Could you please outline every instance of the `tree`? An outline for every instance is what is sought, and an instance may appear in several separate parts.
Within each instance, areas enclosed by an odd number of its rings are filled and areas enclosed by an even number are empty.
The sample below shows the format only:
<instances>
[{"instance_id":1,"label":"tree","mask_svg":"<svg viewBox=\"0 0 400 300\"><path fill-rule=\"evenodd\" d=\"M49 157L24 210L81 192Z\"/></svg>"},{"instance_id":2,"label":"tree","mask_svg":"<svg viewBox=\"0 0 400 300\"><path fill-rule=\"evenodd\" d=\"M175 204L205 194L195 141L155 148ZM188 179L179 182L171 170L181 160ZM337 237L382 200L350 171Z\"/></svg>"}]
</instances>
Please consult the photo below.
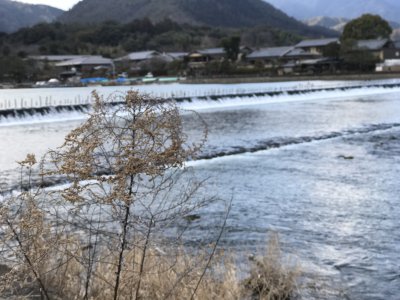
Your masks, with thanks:
<instances>
[{"instance_id":1,"label":"tree","mask_svg":"<svg viewBox=\"0 0 400 300\"><path fill-rule=\"evenodd\" d=\"M356 40L362 40L384 38L389 38L392 32L392 29L387 21L382 18L378 15L365 14L360 17L351 21L345 26L341 39L342 41L351 39Z\"/></svg>"},{"instance_id":2,"label":"tree","mask_svg":"<svg viewBox=\"0 0 400 300\"><path fill-rule=\"evenodd\" d=\"M11 54L11 50L9 46L4 46L2 52L3 56L9 56Z\"/></svg>"},{"instance_id":3,"label":"tree","mask_svg":"<svg viewBox=\"0 0 400 300\"><path fill-rule=\"evenodd\" d=\"M20 57L11 55L13 56L1 57L0 58L0 80L12 81L17 82L21 82L28 77L27 70L28 67L25 61L20 58Z\"/></svg>"},{"instance_id":4,"label":"tree","mask_svg":"<svg viewBox=\"0 0 400 300\"><path fill-rule=\"evenodd\" d=\"M340 56L340 52L341 46L336 42L334 42L327 45L327 46L323 48L323 57L337 58Z\"/></svg>"},{"instance_id":5,"label":"tree","mask_svg":"<svg viewBox=\"0 0 400 300\"><path fill-rule=\"evenodd\" d=\"M379 58L368 51L361 49L357 48L357 41L349 39L349 40L342 41L341 46L340 52L340 56L343 61L346 65L345 67L350 70L365 71L372 71L375 67L376 63L379 62Z\"/></svg>"},{"instance_id":6,"label":"tree","mask_svg":"<svg viewBox=\"0 0 400 300\"><path fill-rule=\"evenodd\" d=\"M240 48L241 38L237 36L235 36L233 37L227 38L222 40L222 47L223 47L226 54L227 59L232 61L236 61L240 52Z\"/></svg>"}]
</instances>

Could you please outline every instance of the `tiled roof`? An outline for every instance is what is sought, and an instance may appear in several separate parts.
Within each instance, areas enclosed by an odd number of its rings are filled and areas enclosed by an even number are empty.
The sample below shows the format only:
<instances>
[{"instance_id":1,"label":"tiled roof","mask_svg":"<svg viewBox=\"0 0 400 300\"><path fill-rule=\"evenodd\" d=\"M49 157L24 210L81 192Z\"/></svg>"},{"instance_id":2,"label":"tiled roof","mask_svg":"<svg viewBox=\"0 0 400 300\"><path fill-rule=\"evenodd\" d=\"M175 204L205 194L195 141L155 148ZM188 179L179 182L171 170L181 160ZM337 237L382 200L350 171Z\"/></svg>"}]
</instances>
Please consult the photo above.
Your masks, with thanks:
<instances>
[{"instance_id":1,"label":"tiled roof","mask_svg":"<svg viewBox=\"0 0 400 300\"><path fill-rule=\"evenodd\" d=\"M207 49L199 50L197 52L204 55L221 55L225 54L225 52L224 48L211 48Z\"/></svg>"},{"instance_id":2,"label":"tiled roof","mask_svg":"<svg viewBox=\"0 0 400 300\"><path fill-rule=\"evenodd\" d=\"M380 50L387 44L389 40L387 39L376 39L374 40L359 40L356 45L358 49L376 50Z\"/></svg>"},{"instance_id":3,"label":"tiled roof","mask_svg":"<svg viewBox=\"0 0 400 300\"><path fill-rule=\"evenodd\" d=\"M112 65L114 62L110 59L99 56L90 56L86 57L83 57L65 61L56 64L56 66L61 67L67 66L86 65Z\"/></svg>"},{"instance_id":4,"label":"tiled roof","mask_svg":"<svg viewBox=\"0 0 400 300\"><path fill-rule=\"evenodd\" d=\"M88 55L39 55L37 56L29 56L30 59L37 60L47 61L58 62L64 61L81 58L88 57L90 56Z\"/></svg>"},{"instance_id":5,"label":"tiled roof","mask_svg":"<svg viewBox=\"0 0 400 300\"><path fill-rule=\"evenodd\" d=\"M186 52L169 52L165 54L168 55L174 58L174 59L181 58L182 58L188 55L188 53Z\"/></svg>"},{"instance_id":6,"label":"tiled roof","mask_svg":"<svg viewBox=\"0 0 400 300\"><path fill-rule=\"evenodd\" d=\"M335 38L332 38L328 39L323 39L305 40L301 41L300 43L295 46L296 48L315 47L325 46L331 43L334 43L339 42L339 39Z\"/></svg>"},{"instance_id":7,"label":"tiled roof","mask_svg":"<svg viewBox=\"0 0 400 300\"><path fill-rule=\"evenodd\" d=\"M294 48L288 52L283 56L286 57L315 57L315 54L314 54L307 52L300 48Z\"/></svg>"},{"instance_id":8,"label":"tiled roof","mask_svg":"<svg viewBox=\"0 0 400 300\"><path fill-rule=\"evenodd\" d=\"M157 51L151 50L152 51L147 51L133 52L123 57L116 59L116 61L130 60L131 61L140 61L150 59L155 56L157 56L161 54Z\"/></svg>"},{"instance_id":9,"label":"tiled roof","mask_svg":"<svg viewBox=\"0 0 400 300\"><path fill-rule=\"evenodd\" d=\"M248 59L261 58L267 58L280 57L284 55L294 48L292 47L272 47L268 48L264 48L257 50L253 52L247 56Z\"/></svg>"}]
</instances>

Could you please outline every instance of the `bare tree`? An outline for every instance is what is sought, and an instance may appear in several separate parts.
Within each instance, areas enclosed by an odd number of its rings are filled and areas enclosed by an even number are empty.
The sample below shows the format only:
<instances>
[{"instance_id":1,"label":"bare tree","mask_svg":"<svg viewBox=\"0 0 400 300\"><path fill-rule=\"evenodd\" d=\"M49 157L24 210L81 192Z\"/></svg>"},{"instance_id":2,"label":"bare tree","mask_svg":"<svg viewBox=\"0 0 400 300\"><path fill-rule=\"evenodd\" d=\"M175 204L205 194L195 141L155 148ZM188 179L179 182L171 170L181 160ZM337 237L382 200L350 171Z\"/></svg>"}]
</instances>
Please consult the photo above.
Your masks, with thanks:
<instances>
[{"instance_id":1,"label":"bare tree","mask_svg":"<svg viewBox=\"0 0 400 300\"><path fill-rule=\"evenodd\" d=\"M205 203L193 197L201 186L201 182L194 182L183 169L184 163L195 156L202 144L187 146L178 108L171 102L158 101L141 96L132 91L122 96L125 104L117 107L110 106L98 94L92 93L95 100L93 112L84 124L67 135L64 145L55 151L51 151L47 158L52 164L44 164L43 174L50 175L56 174L65 176L71 184L62 193L62 197L68 202L80 207L79 218L80 228L87 232L86 236L93 237L95 241L89 240L89 249L97 249L101 240L106 241L109 250L117 254L115 261L110 262L115 271L113 298L118 300L121 288L125 286L126 256L127 250L135 250L139 259L131 267L130 272L136 276L135 286L132 290L132 298L139 300L147 257L150 249L158 246L153 237L162 228L168 227L170 223L176 221ZM90 274L97 254L93 252L88 254L86 259L89 271L86 278L86 296L90 285ZM94 217L97 213L99 222L106 224L106 230L93 229ZM117 237L112 230L117 226ZM84 209L89 213L83 214Z\"/></svg>"}]
</instances>

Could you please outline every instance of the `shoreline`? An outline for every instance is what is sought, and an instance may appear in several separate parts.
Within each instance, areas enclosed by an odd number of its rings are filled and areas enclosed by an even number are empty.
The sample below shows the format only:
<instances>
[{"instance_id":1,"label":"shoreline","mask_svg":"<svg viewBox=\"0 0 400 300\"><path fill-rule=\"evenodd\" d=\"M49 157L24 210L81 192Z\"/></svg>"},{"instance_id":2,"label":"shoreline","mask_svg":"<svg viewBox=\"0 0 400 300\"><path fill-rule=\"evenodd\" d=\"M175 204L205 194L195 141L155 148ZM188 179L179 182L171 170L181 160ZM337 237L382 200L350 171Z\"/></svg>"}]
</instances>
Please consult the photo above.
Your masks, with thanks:
<instances>
[{"instance_id":1,"label":"shoreline","mask_svg":"<svg viewBox=\"0 0 400 300\"><path fill-rule=\"evenodd\" d=\"M336 81L371 80L375 80L396 79L400 78L400 73L373 73L369 74L354 74L332 75L324 75L318 76L314 75L310 76L281 76L267 77L269 76L261 77L232 77L210 78L195 78L191 79L189 78L184 82L194 84L208 84L213 83L220 84L227 83L225 84L246 83L262 83L281 82L304 81L314 81L318 80L327 81Z\"/></svg>"},{"instance_id":2,"label":"shoreline","mask_svg":"<svg viewBox=\"0 0 400 300\"><path fill-rule=\"evenodd\" d=\"M368 74L354 74L332 75L324 75L318 76L314 75L310 76L296 75L298 76L264 76L246 77L238 76L198 78L187 78L182 81L177 81L173 83L188 84L228 84L251 83L266 83L283 82L306 81L368 81L377 80L396 79L400 79L400 73L372 73ZM36 88L33 83L22 83L18 84L0 83L0 90L5 89L17 89ZM49 86L43 88L61 88L90 87L91 85L63 85L59 86ZM99 84L105 87L110 86L126 86L123 84ZM150 82L152 83L147 83L148 85L156 83L159 84L170 84L167 82ZM141 83L135 85L146 85L146 83ZM129 84L129 86L134 86L135 84ZM97 83L95 86L100 86Z\"/></svg>"}]
</instances>

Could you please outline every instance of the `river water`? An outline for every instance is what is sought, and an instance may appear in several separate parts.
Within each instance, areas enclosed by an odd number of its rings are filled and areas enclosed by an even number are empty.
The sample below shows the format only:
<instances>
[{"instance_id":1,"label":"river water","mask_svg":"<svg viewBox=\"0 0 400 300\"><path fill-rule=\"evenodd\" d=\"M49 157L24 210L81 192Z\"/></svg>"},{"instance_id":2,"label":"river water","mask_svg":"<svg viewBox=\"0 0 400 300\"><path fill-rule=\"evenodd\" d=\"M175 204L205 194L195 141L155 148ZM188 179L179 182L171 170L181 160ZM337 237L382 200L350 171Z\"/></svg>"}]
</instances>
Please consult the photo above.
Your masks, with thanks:
<instances>
[{"instance_id":1,"label":"river water","mask_svg":"<svg viewBox=\"0 0 400 300\"><path fill-rule=\"evenodd\" d=\"M205 185L210 194L233 202L231 211L221 245L244 256L263 247L269 232L277 232L281 239L283 251L294 258L314 285L313 289L309 287L303 292L305 299L400 299L400 161L400 89L367 88L351 91L333 91L302 95L284 95L277 97L235 98L212 102L192 101L181 106L198 110L209 126L209 139L200 160L188 163L200 177L209 178ZM16 180L15 161L20 160L28 153L43 154L49 147L53 148L62 143L64 135L82 121L84 115L64 115L22 119L0 121L0 183L4 186ZM187 237L194 242L204 240L206 232L213 226L217 227L225 211L223 205L216 203L202 210L199 219L194 221ZM184 115L185 131L193 139L200 135L199 125L188 116ZM25 90L23 97L29 96L29 91Z\"/></svg>"}]
</instances>

